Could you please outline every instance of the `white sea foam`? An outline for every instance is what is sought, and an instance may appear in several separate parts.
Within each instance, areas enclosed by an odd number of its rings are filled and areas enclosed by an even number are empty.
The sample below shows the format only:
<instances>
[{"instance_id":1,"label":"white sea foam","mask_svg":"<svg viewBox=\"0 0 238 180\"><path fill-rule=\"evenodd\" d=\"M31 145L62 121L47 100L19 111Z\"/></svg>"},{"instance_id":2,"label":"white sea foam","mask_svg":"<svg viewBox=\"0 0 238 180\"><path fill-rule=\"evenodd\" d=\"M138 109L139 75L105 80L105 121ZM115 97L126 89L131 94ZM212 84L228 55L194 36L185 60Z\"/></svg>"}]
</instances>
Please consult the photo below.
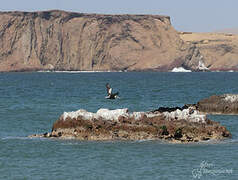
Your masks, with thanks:
<instances>
[{"instance_id":1,"label":"white sea foam","mask_svg":"<svg viewBox=\"0 0 238 180\"><path fill-rule=\"evenodd\" d=\"M198 69L202 71L206 71L210 69L206 67L203 61L199 61L198 68Z\"/></svg>"},{"instance_id":2,"label":"white sea foam","mask_svg":"<svg viewBox=\"0 0 238 180\"><path fill-rule=\"evenodd\" d=\"M185 69L182 67L176 67L174 68L173 68L171 72L191 72L193 71Z\"/></svg>"}]
</instances>

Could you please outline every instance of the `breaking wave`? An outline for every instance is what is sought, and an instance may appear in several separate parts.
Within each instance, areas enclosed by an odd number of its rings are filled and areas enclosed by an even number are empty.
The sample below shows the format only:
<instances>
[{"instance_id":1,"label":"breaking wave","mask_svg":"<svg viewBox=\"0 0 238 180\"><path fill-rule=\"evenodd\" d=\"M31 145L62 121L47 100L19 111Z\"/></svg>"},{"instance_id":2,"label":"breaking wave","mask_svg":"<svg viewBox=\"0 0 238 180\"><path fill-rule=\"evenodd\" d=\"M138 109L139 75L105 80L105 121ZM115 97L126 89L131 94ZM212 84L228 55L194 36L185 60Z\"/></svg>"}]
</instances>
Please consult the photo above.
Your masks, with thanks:
<instances>
[{"instance_id":1,"label":"breaking wave","mask_svg":"<svg viewBox=\"0 0 238 180\"><path fill-rule=\"evenodd\" d=\"M182 67L176 67L174 68L173 68L171 72L191 72L193 71L185 69Z\"/></svg>"}]
</instances>

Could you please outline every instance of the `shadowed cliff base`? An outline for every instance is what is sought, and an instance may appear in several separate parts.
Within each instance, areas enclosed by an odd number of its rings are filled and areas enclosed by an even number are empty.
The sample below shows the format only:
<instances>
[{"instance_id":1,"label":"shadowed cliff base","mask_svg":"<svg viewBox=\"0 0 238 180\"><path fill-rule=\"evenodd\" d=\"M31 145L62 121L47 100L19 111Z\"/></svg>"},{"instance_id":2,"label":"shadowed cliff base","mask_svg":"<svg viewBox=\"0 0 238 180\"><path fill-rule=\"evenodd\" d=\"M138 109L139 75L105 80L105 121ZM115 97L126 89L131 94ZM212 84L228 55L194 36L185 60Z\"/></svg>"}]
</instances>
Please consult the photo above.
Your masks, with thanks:
<instances>
[{"instance_id":1,"label":"shadowed cliff base","mask_svg":"<svg viewBox=\"0 0 238 180\"><path fill-rule=\"evenodd\" d=\"M206 71L212 69L216 69L237 70L237 62L234 60L237 55L236 47L225 39L219 40L220 44L211 47L207 53L201 45L193 40L187 40L187 33L180 34L172 27L169 16L153 15L114 15L90 14L52 10L53 11L31 12L0 12L0 38L1 42L0 49L0 71L33 71L40 70L63 71L170 71L176 67L182 67L194 71ZM211 59L211 53L216 53L216 58ZM227 59L229 53L232 53L232 59ZM234 36L229 36L230 39L236 37ZM222 56L222 61L219 60Z\"/></svg>"}]
</instances>

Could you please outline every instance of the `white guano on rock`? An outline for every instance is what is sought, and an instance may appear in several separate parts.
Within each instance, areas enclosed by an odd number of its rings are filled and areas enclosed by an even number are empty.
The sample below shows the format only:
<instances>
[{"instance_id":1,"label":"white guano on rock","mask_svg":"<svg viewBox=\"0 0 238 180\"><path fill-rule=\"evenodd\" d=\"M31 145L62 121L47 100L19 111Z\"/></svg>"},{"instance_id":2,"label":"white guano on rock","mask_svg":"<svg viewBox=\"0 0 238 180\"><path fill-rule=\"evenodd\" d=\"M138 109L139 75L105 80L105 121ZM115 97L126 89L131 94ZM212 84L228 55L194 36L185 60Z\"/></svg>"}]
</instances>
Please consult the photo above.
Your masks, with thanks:
<instances>
[{"instance_id":1,"label":"white guano on rock","mask_svg":"<svg viewBox=\"0 0 238 180\"><path fill-rule=\"evenodd\" d=\"M167 121L168 120L185 120L191 122L206 123L206 115L199 113L200 112L191 108L187 108L189 109L185 109L181 111L182 110L177 109L176 111L170 112L165 112L163 113Z\"/></svg>"},{"instance_id":2,"label":"white guano on rock","mask_svg":"<svg viewBox=\"0 0 238 180\"><path fill-rule=\"evenodd\" d=\"M238 102L238 95L236 94L225 94L225 101L233 103L236 102Z\"/></svg>"},{"instance_id":3,"label":"white guano on rock","mask_svg":"<svg viewBox=\"0 0 238 180\"><path fill-rule=\"evenodd\" d=\"M68 119L66 118L77 119L79 116L85 120L89 120L101 118L105 120L111 120L118 121L118 119L120 116L129 117L128 109L126 108L124 109L118 109L114 110L104 109L100 109L95 113L89 112L83 109L81 109L77 111L68 112L64 112L62 116L63 120L64 120Z\"/></svg>"},{"instance_id":4,"label":"white guano on rock","mask_svg":"<svg viewBox=\"0 0 238 180\"><path fill-rule=\"evenodd\" d=\"M198 111L190 107L190 108L182 110L182 111L178 109L176 111L170 112L157 113L143 112L137 112L129 113L128 109L127 108L121 109L112 110L106 109L100 109L95 113L89 112L83 109L73 112L65 112L62 116L63 120L65 120L68 118L72 119L76 119L80 116L82 119L87 120L97 119L101 118L105 120L119 121L119 117L131 118L135 118L133 119L138 120L145 116L149 118L164 115L166 120L185 120L190 122L194 122L205 123L206 121L206 115L202 114Z\"/></svg>"}]
</instances>

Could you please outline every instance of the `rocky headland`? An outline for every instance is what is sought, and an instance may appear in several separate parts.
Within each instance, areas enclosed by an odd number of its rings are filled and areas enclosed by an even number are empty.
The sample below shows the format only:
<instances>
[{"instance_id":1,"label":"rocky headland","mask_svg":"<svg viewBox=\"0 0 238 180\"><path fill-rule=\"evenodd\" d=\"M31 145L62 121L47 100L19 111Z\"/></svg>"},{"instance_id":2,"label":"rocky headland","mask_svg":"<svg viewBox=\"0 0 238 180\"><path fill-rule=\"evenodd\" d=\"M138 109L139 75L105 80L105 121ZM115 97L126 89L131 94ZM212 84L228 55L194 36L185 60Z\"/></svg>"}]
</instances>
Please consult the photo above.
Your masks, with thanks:
<instances>
[{"instance_id":1,"label":"rocky headland","mask_svg":"<svg viewBox=\"0 0 238 180\"><path fill-rule=\"evenodd\" d=\"M184 32L180 32L180 36L183 41L189 44L193 44L196 49L194 54L195 56L200 58L201 59L200 64L200 70L204 69L206 71L238 71L238 36L237 34L225 33L200 33ZM189 61L185 62L184 66L189 68L193 67L197 67L197 59L192 59Z\"/></svg>"},{"instance_id":2,"label":"rocky headland","mask_svg":"<svg viewBox=\"0 0 238 180\"><path fill-rule=\"evenodd\" d=\"M109 70L113 71L124 70L167 70L172 68L175 64L180 63L185 57L187 49L175 29L171 26L170 17L157 15L111 15L91 14L77 13L54 10L53 11L35 12L0 12L0 38L1 42L0 49L0 71L42 70L69 70L102 71Z\"/></svg>"},{"instance_id":3,"label":"rocky headland","mask_svg":"<svg viewBox=\"0 0 238 180\"><path fill-rule=\"evenodd\" d=\"M199 35L192 33L180 33L175 30L171 24L169 16L153 15L113 15L89 14L51 10L53 11L33 12L0 12L0 72L7 71L30 71L45 70L60 71L62 70L71 71L75 70L84 71L170 71L176 67L182 67L194 71L225 70L237 70L238 61L237 40L237 35Z\"/></svg>"},{"instance_id":4,"label":"rocky headland","mask_svg":"<svg viewBox=\"0 0 238 180\"><path fill-rule=\"evenodd\" d=\"M174 108L162 108L149 112L129 112L128 109L119 109L113 110L103 109L99 109L96 113L88 112L82 109L74 112L64 112L54 124L53 123L52 131L48 133L31 135L30 137L57 138L66 139L91 140L95 141L96 140L163 140L167 142L182 143L197 142L211 140L220 140L231 136L230 132L223 126L218 123L208 119L205 114L200 113L195 106L185 106L181 108L178 107Z\"/></svg>"}]
</instances>

